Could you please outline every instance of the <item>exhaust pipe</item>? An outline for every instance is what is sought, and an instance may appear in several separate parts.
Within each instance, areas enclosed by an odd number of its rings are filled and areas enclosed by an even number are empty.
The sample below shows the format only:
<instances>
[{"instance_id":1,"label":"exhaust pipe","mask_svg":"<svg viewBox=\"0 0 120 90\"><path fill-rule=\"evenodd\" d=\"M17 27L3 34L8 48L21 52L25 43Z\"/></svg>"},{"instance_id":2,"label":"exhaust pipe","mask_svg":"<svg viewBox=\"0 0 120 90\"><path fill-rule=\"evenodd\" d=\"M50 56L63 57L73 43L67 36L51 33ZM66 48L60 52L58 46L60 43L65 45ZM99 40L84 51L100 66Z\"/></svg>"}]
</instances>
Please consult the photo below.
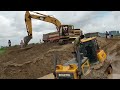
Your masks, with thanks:
<instances>
[{"instance_id":1,"label":"exhaust pipe","mask_svg":"<svg viewBox=\"0 0 120 90\"><path fill-rule=\"evenodd\" d=\"M28 44L28 43L32 38L32 36L28 36L24 37L24 46L25 48Z\"/></svg>"}]
</instances>

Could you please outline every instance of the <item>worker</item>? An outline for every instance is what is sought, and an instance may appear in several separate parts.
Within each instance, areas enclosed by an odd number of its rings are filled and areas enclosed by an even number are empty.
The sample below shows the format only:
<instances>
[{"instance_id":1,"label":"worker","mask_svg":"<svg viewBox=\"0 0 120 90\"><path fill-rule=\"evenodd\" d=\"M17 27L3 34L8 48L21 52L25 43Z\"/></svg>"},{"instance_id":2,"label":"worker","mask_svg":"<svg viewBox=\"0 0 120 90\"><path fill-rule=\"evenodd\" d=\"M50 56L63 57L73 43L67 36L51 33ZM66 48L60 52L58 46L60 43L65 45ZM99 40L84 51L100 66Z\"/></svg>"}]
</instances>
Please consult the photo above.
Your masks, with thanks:
<instances>
[{"instance_id":1,"label":"worker","mask_svg":"<svg viewBox=\"0 0 120 90\"><path fill-rule=\"evenodd\" d=\"M77 37L74 42L74 48L75 52L80 43L80 39L83 39L84 37L84 35L80 35L82 36Z\"/></svg>"},{"instance_id":2,"label":"worker","mask_svg":"<svg viewBox=\"0 0 120 90\"><path fill-rule=\"evenodd\" d=\"M111 32L109 32L109 36L111 39Z\"/></svg>"},{"instance_id":3,"label":"worker","mask_svg":"<svg viewBox=\"0 0 120 90\"><path fill-rule=\"evenodd\" d=\"M77 57L77 51L79 47L80 43L80 39L83 39L84 37L84 35L80 35L82 36L77 37L74 42L74 49L75 57Z\"/></svg>"},{"instance_id":4,"label":"worker","mask_svg":"<svg viewBox=\"0 0 120 90\"><path fill-rule=\"evenodd\" d=\"M20 46L22 49L24 44L23 40L21 40L20 45Z\"/></svg>"},{"instance_id":5,"label":"worker","mask_svg":"<svg viewBox=\"0 0 120 90\"><path fill-rule=\"evenodd\" d=\"M41 38L40 40L40 45L41 43Z\"/></svg>"},{"instance_id":6,"label":"worker","mask_svg":"<svg viewBox=\"0 0 120 90\"><path fill-rule=\"evenodd\" d=\"M8 40L8 46L11 47L11 42L12 41Z\"/></svg>"},{"instance_id":7,"label":"worker","mask_svg":"<svg viewBox=\"0 0 120 90\"><path fill-rule=\"evenodd\" d=\"M108 33L106 30L106 39L107 39L109 34Z\"/></svg>"}]
</instances>

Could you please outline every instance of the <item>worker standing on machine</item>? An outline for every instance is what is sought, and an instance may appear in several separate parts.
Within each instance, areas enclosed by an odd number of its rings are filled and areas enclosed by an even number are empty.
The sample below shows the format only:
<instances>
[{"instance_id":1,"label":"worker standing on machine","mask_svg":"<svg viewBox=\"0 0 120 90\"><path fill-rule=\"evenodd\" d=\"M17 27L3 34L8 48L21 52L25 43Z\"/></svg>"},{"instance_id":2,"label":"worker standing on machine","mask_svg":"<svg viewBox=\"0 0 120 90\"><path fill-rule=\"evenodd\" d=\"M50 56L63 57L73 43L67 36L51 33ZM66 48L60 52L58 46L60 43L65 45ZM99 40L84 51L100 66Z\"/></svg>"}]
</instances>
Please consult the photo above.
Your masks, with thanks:
<instances>
[{"instance_id":1,"label":"worker standing on machine","mask_svg":"<svg viewBox=\"0 0 120 90\"><path fill-rule=\"evenodd\" d=\"M80 35L82 36L77 37L74 42L74 50L75 58L77 59L74 59L78 62L79 66L78 64L79 68L79 72L78 73L80 79L81 77L81 73L82 73L80 69L81 65L81 61L78 59L82 58L79 56L80 52L79 49L80 51L80 43L82 38L83 40L84 36L85 35Z\"/></svg>"},{"instance_id":2,"label":"worker standing on machine","mask_svg":"<svg viewBox=\"0 0 120 90\"><path fill-rule=\"evenodd\" d=\"M80 40L84 38L84 35L80 35L82 36L77 37L74 42L74 49L75 57L77 57L77 50L79 49L80 41Z\"/></svg>"}]
</instances>

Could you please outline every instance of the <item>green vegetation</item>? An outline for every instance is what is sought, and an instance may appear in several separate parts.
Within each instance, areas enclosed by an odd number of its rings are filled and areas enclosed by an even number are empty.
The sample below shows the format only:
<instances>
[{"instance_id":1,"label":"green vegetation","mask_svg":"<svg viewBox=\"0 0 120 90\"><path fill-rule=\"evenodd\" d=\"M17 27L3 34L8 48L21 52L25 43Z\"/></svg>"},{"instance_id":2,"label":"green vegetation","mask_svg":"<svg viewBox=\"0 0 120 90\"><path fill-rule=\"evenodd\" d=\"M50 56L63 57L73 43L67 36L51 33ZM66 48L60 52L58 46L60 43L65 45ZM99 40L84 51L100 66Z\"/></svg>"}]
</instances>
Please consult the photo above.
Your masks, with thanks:
<instances>
[{"instance_id":1,"label":"green vegetation","mask_svg":"<svg viewBox=\"0 0 120 90\"><path fill-rule=\"evenodd\" d=\"M6 49L4 48L0 48L0 55L5 53Z\"/></svg>"},{"instance_id":2,"label":"green vegetation","mask_svg":"<svg viewBox=\"0 0 120 90\"><path fill-rule=\"evenodd\" d=\"M15 45L12 47L18 47L20 45Z\"/></svg>"}]
</instances>

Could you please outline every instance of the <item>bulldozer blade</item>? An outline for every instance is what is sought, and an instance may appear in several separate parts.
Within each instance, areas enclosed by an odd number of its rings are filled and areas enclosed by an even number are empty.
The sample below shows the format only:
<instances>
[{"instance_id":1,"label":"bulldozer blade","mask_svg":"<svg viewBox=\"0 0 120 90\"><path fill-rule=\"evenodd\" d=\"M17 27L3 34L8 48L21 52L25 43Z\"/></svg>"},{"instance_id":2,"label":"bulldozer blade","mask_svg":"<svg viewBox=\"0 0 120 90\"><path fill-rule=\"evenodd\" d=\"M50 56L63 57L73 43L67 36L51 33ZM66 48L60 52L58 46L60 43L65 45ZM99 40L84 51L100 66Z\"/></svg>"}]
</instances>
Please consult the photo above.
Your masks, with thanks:
<instances>
[{"instance_id":1,"label":"bulldozer blade","mask_svg":"<svg viewBox=\"0 0 120 90\"><path fill-rule=\"evenodd\" d=\"M27 36L25 37L24 38L24 46L27 46L29 41L33 38L31 36Z\"/></svg>"}]
</instances>

